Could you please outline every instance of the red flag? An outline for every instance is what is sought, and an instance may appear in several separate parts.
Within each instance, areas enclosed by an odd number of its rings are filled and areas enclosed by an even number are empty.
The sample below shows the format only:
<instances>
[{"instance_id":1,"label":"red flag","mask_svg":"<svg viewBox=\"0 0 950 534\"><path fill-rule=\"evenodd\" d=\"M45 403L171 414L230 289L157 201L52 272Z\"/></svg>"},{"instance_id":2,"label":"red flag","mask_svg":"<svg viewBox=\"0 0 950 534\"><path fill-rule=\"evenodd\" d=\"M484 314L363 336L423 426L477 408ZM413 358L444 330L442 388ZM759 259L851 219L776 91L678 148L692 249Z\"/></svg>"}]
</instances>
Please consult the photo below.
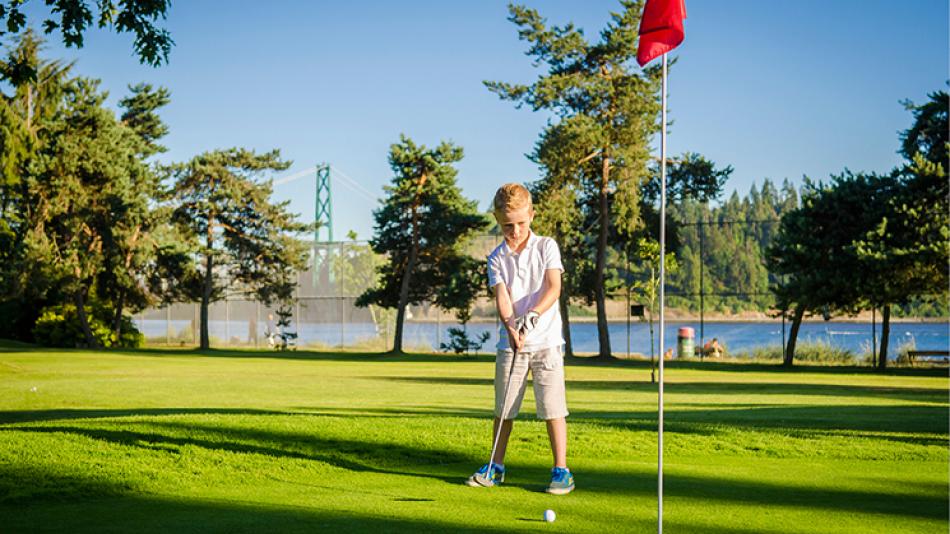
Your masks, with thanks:
<instances>
[{"instance_id":1,"label":"red flag","mask_svg":"<svg viewBox=\"0 0 950 534\"><path fill-rule=\"evenodd\" d=\"M637 54L637 61L641 67L645 65L652 60L676 48L684 40L684 30L683 21L686 17L685 0L647 0L642 17L639 32L639 44Z\"/></svg>"}]
</instances>

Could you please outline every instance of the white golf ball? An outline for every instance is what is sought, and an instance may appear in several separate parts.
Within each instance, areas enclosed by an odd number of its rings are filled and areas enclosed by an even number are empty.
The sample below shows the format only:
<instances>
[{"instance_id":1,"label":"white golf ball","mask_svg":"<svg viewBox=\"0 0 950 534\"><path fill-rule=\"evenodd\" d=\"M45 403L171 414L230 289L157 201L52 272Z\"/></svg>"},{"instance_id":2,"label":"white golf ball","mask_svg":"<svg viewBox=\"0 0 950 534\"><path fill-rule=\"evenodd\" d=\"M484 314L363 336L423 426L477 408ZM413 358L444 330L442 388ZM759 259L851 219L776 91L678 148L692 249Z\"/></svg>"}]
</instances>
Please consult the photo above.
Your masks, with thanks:
<instances>
[{"instance_id":1,"label":"white golf ball","mask_svg":"<svg viewBox=\"0 0 950 534\"><path fill-rule=\"evenodd\" d=\"M544 511L543 517L546 522L554 522L556 518L556 515L554 511L550 509Z\"/></svg>"},{"instance_id":2,"label":"white golf ball","mask_svg":"<svg viewBox=\"0 0 950 534\"><path fill-rule=\"evenodd\" d=\"M32 387L30 391L33 392L37 392L37 388L35 387L36 386Z\"/></svg>"}]
</instances>

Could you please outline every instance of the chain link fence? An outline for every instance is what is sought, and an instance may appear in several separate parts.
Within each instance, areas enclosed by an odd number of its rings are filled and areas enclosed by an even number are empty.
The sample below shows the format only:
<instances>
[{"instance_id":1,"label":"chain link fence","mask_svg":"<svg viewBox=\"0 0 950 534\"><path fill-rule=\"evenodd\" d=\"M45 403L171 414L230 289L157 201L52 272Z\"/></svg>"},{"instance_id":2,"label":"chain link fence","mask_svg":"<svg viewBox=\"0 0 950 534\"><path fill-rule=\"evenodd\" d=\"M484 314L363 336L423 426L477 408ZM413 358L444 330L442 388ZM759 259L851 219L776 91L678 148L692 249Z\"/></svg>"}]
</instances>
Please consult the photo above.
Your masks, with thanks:
<instances>
[{"instance_id":1,"label":"chain link fence","mask_svg":"<svg viewBox=\"0 0 950 534\"><path fill-rule=\"evenodd\" d=\"M297 333L297 348L379 352L392 348L396 312L375 306L359 307L354 302L374 281L376 267L382 260L370 251L367 242L350 241L317 245L310 268L298 274L297 300L288 330ZM781 355L790 324L761 312L736 314L726 312L737 300L763 298L759 295L701 289L700 294L666 293L676 307L667 310L666 347L677 349L682 327L692 329L692 345L700 347L715 338L728 355L753 354L767 349ZM209 332L213 348L273 348L273 336L278 330L276 310L234 291L209 308ZM622 291L611 296L606 303L612 352L618 356L655 356L658 352L658 313L655 309L651 336L650 307L644 296ZM134 318L150 345L193 346L198 344L199 304L183 303L142 312ZM847 321L813 321L804 323L799 334L799 344L817 343L846 350L861 358L871 353L880 335L880 325L863 318ZM459 327L455 317L428 303L409 306L404 327L404 349L412 351L437 351L449 338L448 328ZM946 323L893 323L890 354L904 347L946 349L947 341ZM595 308L575 301L569 309L573 350L578 354L597 353L599 347ZM491 335L480 351L493 352L498 339L498 324L492 299L482 296L473 305L472 318L465 328L473 339L485 331ZM476 257L486 257L500 241L500 237L491 235L476 237L468 252Z\"/></svg>"}]
</instances>

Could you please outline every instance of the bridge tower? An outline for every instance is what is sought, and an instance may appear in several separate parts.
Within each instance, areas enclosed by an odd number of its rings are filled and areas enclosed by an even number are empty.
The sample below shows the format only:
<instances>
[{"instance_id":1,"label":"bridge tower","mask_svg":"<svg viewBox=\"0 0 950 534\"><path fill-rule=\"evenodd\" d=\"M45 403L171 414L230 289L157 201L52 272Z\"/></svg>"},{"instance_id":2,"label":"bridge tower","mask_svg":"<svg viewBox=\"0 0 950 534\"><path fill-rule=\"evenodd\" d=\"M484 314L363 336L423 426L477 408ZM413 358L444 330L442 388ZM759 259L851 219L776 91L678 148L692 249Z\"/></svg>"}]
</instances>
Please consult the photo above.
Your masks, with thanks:
<instances>
[{"instance_id":1,"label":"bridge tower","mask_svg":"<svg viewBox=\"0 0 950 534\"><path fill-rule=\"evenodd\" d=\"M330 164L322 163L316 166L315 222L319 225L315 228L313 255L314 262L313 275L313 283L319 294L330 295L332 280L332 275L329 263L333 238L332 197L330 174Z\"/></svg>"}]
</instances>

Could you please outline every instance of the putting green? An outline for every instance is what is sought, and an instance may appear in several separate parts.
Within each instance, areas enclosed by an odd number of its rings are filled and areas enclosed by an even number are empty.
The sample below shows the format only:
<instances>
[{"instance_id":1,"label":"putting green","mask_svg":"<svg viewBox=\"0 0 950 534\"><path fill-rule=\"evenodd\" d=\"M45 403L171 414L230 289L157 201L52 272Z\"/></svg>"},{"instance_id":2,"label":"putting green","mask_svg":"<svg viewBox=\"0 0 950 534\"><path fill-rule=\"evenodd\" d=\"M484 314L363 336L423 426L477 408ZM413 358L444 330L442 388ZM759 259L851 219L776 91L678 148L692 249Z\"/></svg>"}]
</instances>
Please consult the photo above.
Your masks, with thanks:
<instances>
[{"instance_id":1,"label":"putting green","mask_svg":"<svg viewBox=\"0 0 950 534\"><path fill-rule=\"evenodd\" d=\"M508 480L500 489L468 488L462 481L487 458L490 447L491 359L460 360L449 356L420 355L396 358L362 354L149 351L123 352L51 351L0 344L0 532L142 532L448 532L519 531L570 532L646 532L656 528L656 392L647 367L636 361L607 366L575 361L568 365L569 459L579 489L561 498L542 493L551 464L544 424L534 420L530 390L509 447ZM948 382L946 371L899 370L882 375L863 369L813 367L786 371L766 365L671 364L667 371L665 526L668 532L757 533L800 532L946 532L948 527ZM545 523L541 516L548 507L558 513L555 523Z\"/></svg>"}]
</instances>

